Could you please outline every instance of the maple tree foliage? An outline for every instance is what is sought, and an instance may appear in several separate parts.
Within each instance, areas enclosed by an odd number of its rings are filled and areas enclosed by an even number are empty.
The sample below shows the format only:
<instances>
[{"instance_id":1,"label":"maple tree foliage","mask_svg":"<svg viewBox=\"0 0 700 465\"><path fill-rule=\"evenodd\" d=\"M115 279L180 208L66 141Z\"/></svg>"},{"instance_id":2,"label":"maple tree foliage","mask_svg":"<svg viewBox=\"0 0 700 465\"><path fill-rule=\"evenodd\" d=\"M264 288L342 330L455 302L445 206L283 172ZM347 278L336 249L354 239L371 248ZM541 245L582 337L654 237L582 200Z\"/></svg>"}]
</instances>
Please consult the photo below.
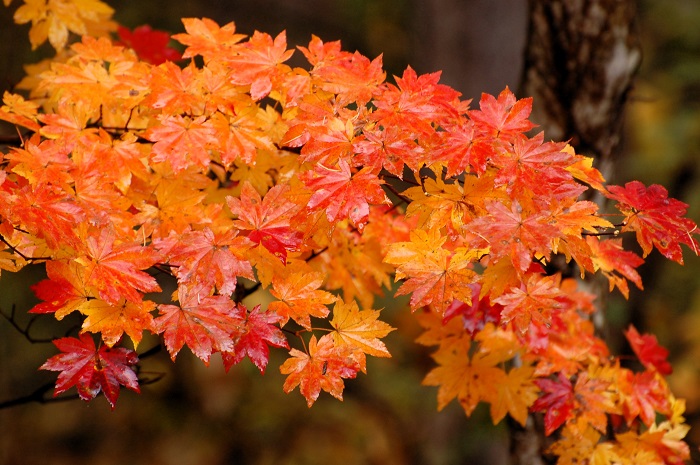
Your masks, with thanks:
<instances>
[{"instance_id":1,"label":"maple tree foliage","mask_svg":"<svg viewBox=\"0 0 700 465\"><path fill-rule=\"evenodd\" d=\"M61 319L76 310L83 316L80 335L54 341L60 351L40 368L59 372L55 394L76 387L81 398L90 401L102 391L113 408L121 386L138 392L138 349L145 333L159 335L173 362L185 346L206 364L219 352L227 370L248 357L262 373L268 368L270 347L290 351L280 368L286 393L298 389L310 407L324 391L341 400L345 381L367 371L366 356L390 357L390 350L381 339L394 330L374 307L374 297L400 280L396 295L410 295L409 307L425 330L417 342L434 348L435 365L423 382L438 387L438 409L456 399L468 416L480 402L488 403L494 424L508 415L523 426L531 413L544 412L545 433L556 437L549 451L563 463L682 463L688 456L683 400L674 398L664 378L672 370L655 338L630 327L625 333L643 369L625 367L596 333L590 317L597 310L593 296L548 266L558 254L574 264L584 278L600 273L627 298L629 281L643 288L637 269L645 260L622 246L618 234L633 231L645 257L654 249L682 264L682 245L698 254L697 225L685 216L687 205L668 196L664 187L637 182L608 187L591 159L575 153L566 143L548 142L529 119L533 102L506 89L497 96L483 95L474 109L454 89L439 83L440 73L418 75L411 67L388 83L379 57L373 60L316 37L299 49L309 67L291 68L285 33L242 35L232 22L222 26L209 19L183 18L185 32L171 36L185 48L182 54L169 46L169 36L144 26L131 31L110 22L111 9L98 0L26 0L15 13L17 23L31 23L30 40L35 48L47 39L58 53L20 83L18 93L5 93L0 118L17 127L22 139L4 153L0 175L0 270L14 272L29 264L45 265L47 277L32 287L41 302L29 311ZM617 213L607 216L581 195L593 189L615 202ZM248 309L241 300L262 289L273 301ZM165 297L156 276L174 279L178 290Z\"/></svg>"}]
</instances>

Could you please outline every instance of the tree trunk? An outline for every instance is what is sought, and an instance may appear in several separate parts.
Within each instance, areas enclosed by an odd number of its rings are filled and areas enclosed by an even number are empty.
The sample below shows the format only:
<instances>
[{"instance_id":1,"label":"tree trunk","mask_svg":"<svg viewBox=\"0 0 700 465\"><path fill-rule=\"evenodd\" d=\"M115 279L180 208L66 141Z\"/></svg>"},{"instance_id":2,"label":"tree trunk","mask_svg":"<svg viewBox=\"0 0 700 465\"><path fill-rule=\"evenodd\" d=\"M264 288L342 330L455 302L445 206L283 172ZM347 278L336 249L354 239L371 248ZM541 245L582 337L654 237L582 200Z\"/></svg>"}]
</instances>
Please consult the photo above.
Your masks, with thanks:
<instances>
[{"instance_id":1,"label":"tree trunk","mask_svg":"<svg viewBox=\"0 0 700 465\"><path fill-rule=\"evenodd\" d=\"M595 157L598 168L608 180L613 172L613 162L621 141L624 108L641 60L641 52L635 22L635 2L631 0L529 0L528 36L524 56L524 66L519 97L534 96L532 120L544 130L546 139L569 140L577 153ZM548 463L545 453L549 441L544 435L540 417L531 415L525 429L512 422L511 445L512 463L519 465L540 465ZM603 311L599 311L595 326L604 334Z\"/></svg>"}]
</instances>

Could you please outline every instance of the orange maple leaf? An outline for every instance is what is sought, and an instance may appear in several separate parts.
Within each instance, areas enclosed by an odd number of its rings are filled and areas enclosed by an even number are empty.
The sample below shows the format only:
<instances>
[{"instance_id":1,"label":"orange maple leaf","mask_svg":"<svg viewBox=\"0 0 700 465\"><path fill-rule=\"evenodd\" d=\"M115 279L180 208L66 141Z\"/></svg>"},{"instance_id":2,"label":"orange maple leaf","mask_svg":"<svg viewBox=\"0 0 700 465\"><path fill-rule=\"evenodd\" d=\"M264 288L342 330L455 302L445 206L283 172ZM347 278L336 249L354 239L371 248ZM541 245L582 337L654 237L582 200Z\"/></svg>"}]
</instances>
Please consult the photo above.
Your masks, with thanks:
<instances>
[{"instance_id":1,"label":"orange maple leaf","mask_svg":"<svg viewBox=\"0 0 700 465\"><path fill-rule=\"evenodd\" d=\"M268 309L283 317L282 326L291 318L296 322L307 329L311 328L310 316L322 318L329 314L329 310L326 305L335 302L336 297L328 292L319 289L323 281L323 274L316 272L294 272L282 277L275 276L272 280L273 288L269 293L281 300L269 303Z\"/></svg>"},{"instance_id":2,"label":"orange maple leaf","mask_svg":"<svg viewBox=\"0 0 700 465\"><path fill-rule=\"evenodd\" d=\"M157 292L162 290L155 279L144 271L157 263L161 256L155 249L132 242L119 242L115 233L110 227L101 230L98 234L92 230L84 234L84 242L80 256L74 260L84 267L85 285L97 289L97 295L102 299L111 304L118 304L122 298L134 302L142 302L142 292Z\"/></svg>"},{"instance_id":3,"label":"orange maple leaf","mask_svg":"<svg viewBox=\"0 0 700 465\"><path fill-rule=\"evenodd\" d=\"M493 401L495 393L493 387L505 382L508 377L505 372L477 353L470 360L471 342L465 338L452 345L447 349L440 349L432 356L439 366L431 370L423 380L423 385L439 386L438 395L438 409L441 410L456 397L467 415L471 414L480 401Z\"/></svg>"},{"instance_id":4,"label":"orange maple leaf","mask_svg":"<svg viewBox=\"0 0 700 465\"><path fill-rule=\"evenodd\" d=\"M154 318L151 313L156 307L154 302L147 300L139 302L133 302L122 300L115 305L110 304L98 299L93 299L80 306L79 311L87 317L83 322L82 331L88 331L94 333L101 332L102 339L108 347L112 347L119 341L124 332L130 337L135 349L141 341L144 330L152 331Z\"/></svg>"},{"instance_id":5,"label":"orange maple leaf","mask_svg":"<svg viewBox=\"0 0 700 465\"><path fill-rule=\"evenodd\" d=\"M455 298L467 303L471 302L471 288L467 285L475 280L477 274L470 268L471 262L478 257L481 251L475 250L453 253L441 247L447 239L436 229L427 231L420 229L411 232L411 241L391 244L384 261L397 266L396 281L407 278L395 295L404 295L412 292L410 304L412 309L431 304L438 308L442 314Z\"/></svg>"},{"instance_id":6,"label":"orange maple leaf","mask_svg":"<svg viewBox=\"0 0 700 465\"><path fill-rule=\"evenodd\" d=\"M309 343L308 354L293 348L290 352L291 357L284 362L280 368L280 373L288 375L283 386L284 391L288 393L298 386L309 407L313 405L322 390L341 400L344 387L343 379L355 378L360 368L360 364L356 359L350 346L346 345L336 346L331 335L327 334L318 340L313 335Z\"/></svg>"}]
</instances>

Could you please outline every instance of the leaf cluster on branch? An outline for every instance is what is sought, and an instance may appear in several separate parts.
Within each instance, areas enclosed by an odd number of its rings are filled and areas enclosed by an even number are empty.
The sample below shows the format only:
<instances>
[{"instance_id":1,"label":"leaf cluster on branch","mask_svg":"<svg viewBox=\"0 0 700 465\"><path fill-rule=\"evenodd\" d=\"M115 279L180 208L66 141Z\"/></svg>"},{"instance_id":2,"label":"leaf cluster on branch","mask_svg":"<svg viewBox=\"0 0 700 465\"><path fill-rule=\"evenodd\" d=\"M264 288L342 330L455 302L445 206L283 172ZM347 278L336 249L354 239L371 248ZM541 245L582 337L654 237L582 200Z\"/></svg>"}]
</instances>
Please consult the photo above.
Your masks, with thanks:
<instances>
[{"instance_id":1,"label":"leaf cluster on branch","mask_svg":"<svg viewBox=\"0 0 700 465\"><path fill-rule=\"evenodd\" d=\"M114 408L121 386L138 392L138 347L145 331L160 336L173 362L185 346L206 364L219 352L227 370L247 356L264 373L271 347L289 349L289 357L280 367L286 393L298 388L310 407L323 390L342 400L344 381L366 371L366 356L390 357L382 338L393 330L373 307L374 297L400 280L397 295L410 295L410 307L425 330L417 342L434 347L435 366L423 383L437 387L439 409L456 398L468 416L480 402L489 403L494 424L508 415L523 425L531 412L543 412L546 434L558 434L549 452L563 463L681 463L688 455L683 400L674 398L664 378L671 368L654 337L630 329L625 333L644 369L625 368L595 333L590 317L596 310L594 297L548 266L557 255L575 263L582 277L600 273L626 297L629 281L643 288L637 269L644 259L623 248L619 233L634 232L645 257L653 249L682 264L682 243L698 254L697 225L685 216L687 205L668 196L664 187L636 182L608 187L591 159L575 153L565 142L546 142L542 132L531 136L531 99L518 99L506 88L499 96L483 95L475 110L454 89L439 83L439 73L419 75L409 67L393 84L386 81L380 56L372 60L315 37L300 51L309 67L291 67L285 33L240 35L232 22L222 26L209 19L183 18L185 32L172 37L186 48L180 56L157 30L119 28L119 39L111 37L110 9L97 0L25 1L14 16L18 23L31 22L30 39L35 48L48 38L57 57L32 67L18 87L27 94L5 93L0 119L17 126L18 142L4 153L0 175L0 269L13 273L28 264L44 264L48 278L32 287L42 302L28 311L61 319L74 311L83 315L80 335L54 341L60 351L40 368L59 372L56 395L76 386L80 398L90 400L102 392ZM592 188L615 202L618 212L608 217L581 196ZM262 288L275 298L268 306L248 309L241 301ZM156 303L163 273L178 283L169 303ZM81 37L66 49L70 31Z\"/></svg>"}]
</instances>

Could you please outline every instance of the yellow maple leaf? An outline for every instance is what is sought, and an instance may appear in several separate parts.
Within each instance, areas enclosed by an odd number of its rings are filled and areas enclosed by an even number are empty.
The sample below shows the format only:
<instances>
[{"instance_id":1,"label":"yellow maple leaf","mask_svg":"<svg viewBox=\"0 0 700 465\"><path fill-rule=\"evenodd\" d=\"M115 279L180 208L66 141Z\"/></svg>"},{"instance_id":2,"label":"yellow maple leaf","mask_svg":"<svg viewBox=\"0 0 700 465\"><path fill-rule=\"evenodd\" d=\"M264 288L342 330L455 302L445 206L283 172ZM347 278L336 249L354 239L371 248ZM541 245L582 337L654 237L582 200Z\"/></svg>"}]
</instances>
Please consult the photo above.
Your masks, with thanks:
<instances>
[{"instance_id":1,"label":"yellow maple leaf","mask_svg":"<svg viewBox=\"0 0 700 465\"><path fill-rule=\"evenodd\" d=\"M436 362L440 365L429 372L423 380L423 385L439 386L438 395L438 410L441 410L456 397L467 415L471 414L480 401L491 401L493 397L493 386L503 383L506 378L506 373L500 368L494 366L483 359L480 355L476 354L470 359L469 354L471 345L468 339L462 339L460 344L451 345L449 349L440 348L433 356Z\"/></svg>"},{"instance_id":2,"label":"yellow maple leaf","mask_svg":"<svg viewBox=\"0 0 700 465\"><path fill-rule=\"evenodd\" d=\"M125 332L128 335L136 348L142 339L143 330L153 330L153 317L151 313L155 308L155 303L151 301L132 302L122 299L117 305L112 305L99 299L93 299L80 306L79 311L87 317L82 324L82 331L88 331L94 333L101 332L103 341L110 347L114 346Z\"/></svg>"},{"instance_id":3,"label":"yellow maple leaf","mask_svg":"<svg viewBox=\"0 0 700 465\"><path fill-rule=\"evenodd\" d=\"M346 304L340 297L333 308L333 317L330 322L334 329L332 333L336 346L343 345L350 345L358 348L367 354L379 357L387 357L391 356L384 343L380 339L395 329L388 324L377 319L380 314L379 310L360 310L354 300Z\"/></svg>"},{"instance_id":4,"label":"yellow maple leaf","mask_svg":"<svg viewBox=\"0 0 700 465\"><path fill-rule=\"evenodd\" d=\"M495 385L496 391L495 399L491 401L490 413L494 424L496 424L502 420L507 412L515 420L524 427L528 414L528 409L538 397L538 387L533 383L534 366L513 367L502 382Z\"/></svg>"}]
</instances>

